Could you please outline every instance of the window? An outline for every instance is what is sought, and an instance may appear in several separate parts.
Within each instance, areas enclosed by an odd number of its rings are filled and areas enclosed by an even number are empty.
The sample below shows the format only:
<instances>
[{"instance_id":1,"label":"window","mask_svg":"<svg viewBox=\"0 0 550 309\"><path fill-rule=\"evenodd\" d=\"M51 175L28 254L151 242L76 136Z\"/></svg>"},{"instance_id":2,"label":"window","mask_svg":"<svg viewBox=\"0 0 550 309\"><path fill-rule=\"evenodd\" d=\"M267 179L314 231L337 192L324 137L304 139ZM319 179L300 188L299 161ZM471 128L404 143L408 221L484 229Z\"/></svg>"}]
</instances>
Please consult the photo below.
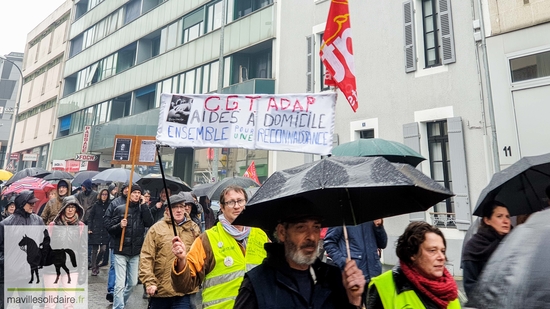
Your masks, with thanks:
<instances>
[{"instance_id":1,"label":"window","mask_svg":"<svg viewBox=\"0 0 550 309\"><path fill-rule=\"evenodd\" d=\"M75 20L79 19L80 17L93 8L102 2L104 0L79 0L75 5Z\"/></svg>"},{"instance_id":2,"label":"window","mask_svg":"<svg viewBox=\"0 0 550 309\"><path fill-rule=\"evenodd\" d=\"M320 70L319 71L320 91L330 90L330 87L325 85L325 74L327 73L326 68L321 58L319 57L320 64L319 65ZM323 42L323 37L324 33L320 33L317 37L318 38L318 42ZM317 50L316 52L318 53L319 51Z\"/></svg>"},{"instance_id":3,"label":"window","mask_svg":"<svg viewBox=\"0 0 550 309\"><path fill-rule=\"evenodd\" d=\"M200 9L184 17L183 22L183 39L182 43L184 44L202 35L204 31L204 8L200 8ZM209 11L210 13L210 8L213 8L215 6L210 6Z\"/></svg>"},{"instance_id":4,"label":"window","mask_svg":"<svg viewBox=\"0 0 550 309\"><path fill-rule=\"evenodd\" d=\"M516 58L510 60L510 66L511 72L512 82L518 82L520 81L550 76L550 50L545 52L539 53L527 56Z\"/></svg>"},{"instance_id":5,"label":"window","mask_svg":"<svg viewBox=\"0 0 550 309\"><path fill-rule=\"evenodd\" d=\"M160 51L160 46L161 32L162 31L158 30L144 37L138 41L138 49L137 62L138 64L158 55L159 55Z\"/></svg>"},{"instance_id":6,"label":"window","mask_svg":"<svg viewBox=\"0 0 550 309\"><path fill-rule=\"evenodd\" d=\"M220 1L212 5L208 6L207 11L208 9L207 26L207 32L208 32L212 31L221 27L222 19L222 2Z\"/></svg>"},{"instance_id":7,"label":"window","mask_svg":"<svg viewBox=\"0 0 550 309\"><path fill-rule=\"evenodd\" d=\"M447 121L443 121L427 122L427 130L431 176L435 181L439 183L444 187L452 191L451 169L449 151L449 142L447 126ZM451 197L435 205L435 212L448 213L454 213L453 198Z\"/></svg>"},{"instance_id":8,"label":"window","mask_svg":"<svg viewBox=\"0 0 550 309\"><path fill-rule=\"evenodd\" d=\"M69 55L69 57L73 57L74 56L82 51L82 49L84 38L82 34L73 39L72 41L71 39L71 47Z\"/></svg>"},{"instance_id":9,"label":"window","mask_svg":"<svg viewBox=\"0 0 550 309\"><path fill-rule=\"evenodd\" d=\"M453 28L451 10L451 0L406 0L403 4L404 53L405 73L416 71L417 67L417 51L419 54L419 58L424 59L424 69L456 62L453 33ZM422 35L422 48L417 48L417 43L415 33L415 27L420 27ZM415 10L415 6L420 6L421 10Z\"/></svg>"},{"instance_id":10,"label":"window","mask_svg":"<svg viewBox=\"0 0 550 309\"><path fill-rule=\"evenodd\" d=\"M71 115L68 115L61 118L60 117L59 124L59 130L58 137L65 136L69 134L69 132L71 125Z\"/></svg>"},{"instance_id":11,"label":"window","mask_svg":"<svg viewBox=\"0 0 550 309\"><path fill-rule=\"evenodd\" d=\"M113 99L111 104L110 121L125 117L130 115L131 99L131 94L129 93L124 95L123 95Z\"/></svg>"},{"instance_id":12,"label":"window","mask_svg":"<svg viewBox=\"0 0 550 309\"><path fill-rule=\"evenodd\" d=\"M374 131L374 129L369 129L367 130L363 130L359 131L359 135L361 139L370 139L375 138Z\"/></svg>"},{"instance_id":13,"label":"window","mask_svg":"<svg viewBox=\"0 0 550 309\"><path fill-rule=\"evenodd\" d=\"M423 33L424 37L424 47L425 67L430 67L440 65L439 52L439 45L437 37L437 31L439 30L437 27L437 13L435 5L437 0L422 0Z\"/></svg>"},{"instance_id":14,"label":"window","mask_svg":"<svg viewBox=\"0 0 550 309\"><path fill-rule=\"evenodd\" d=\"M141 12L141 0L131 0L125 7L125 13L124 24L127 24L139 17Z\"/></svg>"},{"instance_id":15,"label":"window","mask_svg":"<svg viewBox=\"0 0 550 309\"><path fill-rule=\"evenodd\" d=\"M133 114L141 113L142 112L155 108L156 85L154 84L141 88L135 91L135 103L134 110Z\"/></svg>"},{"instance_id":16,"label":"window","mask_svg":"<svg viewBox=\"0 0 550 309\"><path fill-rule=\"evenodd\" d=\"M238 1L235 1L235 5L234 16L235 19L242 17L251 13L268 5L272 4L273 0L242 0Z\"/></svg>"},{"instance_id":17,"label":"window","mask_svg":"<svg viewBox=\"0 0 550 309\"><path fill-rule=\"evenodd\" d=\"M116 72L117 74L133 66L134 66L136 57L136 49L137 43L133 43L129 45L118 51L118 57L116 67Z\"/></svg>"}]
</instances>

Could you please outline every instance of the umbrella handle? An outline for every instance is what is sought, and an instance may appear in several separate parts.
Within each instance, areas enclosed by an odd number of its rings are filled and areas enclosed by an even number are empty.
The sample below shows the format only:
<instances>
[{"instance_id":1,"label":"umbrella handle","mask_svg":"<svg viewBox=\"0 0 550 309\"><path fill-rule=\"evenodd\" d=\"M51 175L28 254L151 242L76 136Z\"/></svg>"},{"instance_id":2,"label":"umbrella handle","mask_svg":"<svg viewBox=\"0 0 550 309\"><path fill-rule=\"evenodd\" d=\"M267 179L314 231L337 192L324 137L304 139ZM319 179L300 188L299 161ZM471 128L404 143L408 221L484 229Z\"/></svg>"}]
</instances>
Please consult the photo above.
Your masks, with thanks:
<instances>
[{"instance_id":1,"label":"umbrella handle","mask_svg":"<svg viewBox=\"0 0 550 309\"><path fill-rule=\"evenodd\" d=\"M344 221L343 225L343 229L347 253L346 262L351 260L351 258L349 242L347 230L347 228ZM355 285L351 287L352 292L353 291L355 291L359 290L359 286Z\"/></svg>"}]
</instances>

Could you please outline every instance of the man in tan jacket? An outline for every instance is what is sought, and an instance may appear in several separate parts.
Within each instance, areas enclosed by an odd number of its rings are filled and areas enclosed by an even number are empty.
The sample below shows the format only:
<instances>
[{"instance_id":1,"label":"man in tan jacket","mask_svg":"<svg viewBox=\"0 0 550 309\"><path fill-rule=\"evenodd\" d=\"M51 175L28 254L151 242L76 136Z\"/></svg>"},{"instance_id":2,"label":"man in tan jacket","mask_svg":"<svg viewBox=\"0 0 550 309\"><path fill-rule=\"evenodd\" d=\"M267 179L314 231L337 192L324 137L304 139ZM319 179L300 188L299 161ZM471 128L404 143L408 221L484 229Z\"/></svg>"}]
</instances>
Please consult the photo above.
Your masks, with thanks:
<instances>
[{"instance_id":1,"label":"man in tan jacket","mask_svg":"<svg viewBox=\"0 0 550 309\"><path fill-rule=\"evenodd\" d=\"M190 294L186 295L175 291L172 286L171 273L173 260L172 247L172 241L174 234L169 211L167 204L164 213L164 219L159 221L152 226L148 231L140 253L139 274L139 278L146 289L147 294L151 296L150 301L149 308L153 309L160 308L174 308L180 306L184 308L190 308ZM179 237L189 248L200 233L200 227L188 216L195 201L189 192L179 192L181 193L170 196L171 207L176 225L176 230ZM197 293L197 289L192 293Z\"/></svg>"}]
</instances>

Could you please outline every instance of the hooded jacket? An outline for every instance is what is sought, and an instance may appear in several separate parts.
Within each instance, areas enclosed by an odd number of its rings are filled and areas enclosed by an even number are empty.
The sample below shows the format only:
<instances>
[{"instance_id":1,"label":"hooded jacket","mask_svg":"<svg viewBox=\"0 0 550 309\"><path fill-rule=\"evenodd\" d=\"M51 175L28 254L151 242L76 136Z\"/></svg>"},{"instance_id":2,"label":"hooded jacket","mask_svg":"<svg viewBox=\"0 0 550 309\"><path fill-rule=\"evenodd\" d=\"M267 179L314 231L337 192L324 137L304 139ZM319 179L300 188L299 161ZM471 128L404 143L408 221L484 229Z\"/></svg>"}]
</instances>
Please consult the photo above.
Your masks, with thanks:
<instances>
[{"instance_id":1,"label":"hooded jacket","mask_svg":"<svg viewBox=\"0 0 550 309\"><path fill-rule=\"evenodd\" d=\"M75 196L83 207L84 213L82 220L84 223L88 223L89 212L96 201L98 193L92 189L92 183L90 179L86 179L81 185L85 187L86 191L82 191L78 192Z\"/></svg>"},{"instance_id":2,"label":"hooded jacket","mask_svg":"<svg viewBox=\"0 0 550 309\"><path fill-rule=\"evenodd\" d=\"M171 267L174 256L172 252L172 240L174 236L171 219L169 215L165 213L164 219L156 223L149 229L141 250L139 266L139 278L145 287L156 285L158 293L153 297L164 297L183 296L183 293L176 292L172 286L171 275ZM190 248L195 239L200 235L200 228L190 218L188 214L185 214L185 219L183 223L176 226L177 233L187 248ZM193 292L198 292L198 288Z\"/></svg>"},{"instance_id":3,"label":"hooded jacket","mask_svg":"<svg viewBox=\"0 0 550 309\"><path fill-rule=\"evenodd\" d=\"M56 191L56 197L49 200L45 206L41 216L43 220L44 224L48 225L49 223L53 221L61 209L63 204L63 199L71 194L72 190L71 182L67 180L60 180ZM67 185L67 193L62 196L59 194L59 183L65 182Z\"/></svg>"},{"instance_id":4,"label":"hooded jacket","mask_svg":"<svg viewBox=\"0 0 550 309\"><path fill-rule=\"evenodd\" d=\"M132 256L139 255L145 236L146 228L151 226L154 223L153 218L147 206L138 202L134 202L130 201L128 209L126 230L124 236L124 241L122 250L119 250L122 232L121 221L124 217L126 207L125 203L112 207L113 201L107 210L104 217L104 224L112 238L112 247L115 251L113 253L128 256Z\"/></svg>"},{"instance_id":5,"label":"hooded jacket","mask_svg":"<svg viewBox=\"0 0 550 309\"><path fill-rule=\"evenodd\" d=\"M51 238L51 245L52 249L71 248L77 256L77 270L79 274L79 283L85 281L85 276L87 276L87 266L85 262L87 261L87 232L85 224L81 221L84 211L77 199L73 196L69 196L65 198L64 197L61 209L52 222L48 226L49 234ZM66 225L61 218L68 205L75 205L78 218L75 223L71 225ZM54 269L51 269L51 273L55 273Z\"/></svg>"},{"instance_id":6,"label":"hooded jacket","mask_svg":"<svg viewBox=\"0 0 550 309\"><path fill-rule=\"evenodd\" d=\"M31 225L44 226L44 221L37 215L32 213L28 213L22 208L26 205L18 205L16 202L16 208L15 212L4 220L0 221L0 283L4 283L4 227L12 225Z\"/></svg>"}]
</instances>

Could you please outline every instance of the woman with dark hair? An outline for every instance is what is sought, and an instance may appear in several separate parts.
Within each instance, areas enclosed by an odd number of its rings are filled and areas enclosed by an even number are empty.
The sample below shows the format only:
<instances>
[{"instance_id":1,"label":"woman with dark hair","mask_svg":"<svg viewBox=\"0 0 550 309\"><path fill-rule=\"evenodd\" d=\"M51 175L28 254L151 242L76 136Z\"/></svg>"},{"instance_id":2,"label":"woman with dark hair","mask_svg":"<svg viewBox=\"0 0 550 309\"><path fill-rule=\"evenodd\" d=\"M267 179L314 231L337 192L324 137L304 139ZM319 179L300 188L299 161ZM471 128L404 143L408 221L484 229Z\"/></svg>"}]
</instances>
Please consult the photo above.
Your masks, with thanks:
<instances>
[{"instance_id":1,"label":"woman with dark hair","mask_svg":"<svg viewBox=\"0 0 550 309\"><path fill-rule=\"evenodd\" d=\"M466 294L470 299L479 277L485 265L502 240L511 230L511 222L509 213L507 208L504 204L495 201L491 206L486 208L478 230L466 244L463 249L462 258L463 276L464 280L463 283Z\"/></svg>"},{"instance_id":2,"label":"woman with dark hair","mask_svg":"<svg viewBox=\"0 0 550 309\"><path fill-rule=\"evenodd\" d=\"M446 241L442 232L437 228L425 222L411 222L397 241L396 253L400 262L391 270L386 272L379 276L372 279L369 285L367 297L367 309L389 308L461 308L458 298L458 289L453 277L445 267L446 257Z\"/></svg>"},{"instance_id":3,"label":"woman with dark hair","mask_svg":"<svg viewBox=\"0 0 550 309\"><path fill-rule=\"evenodd\" d=\"M109 235L103 224L103 217L111 201L108 189L102 189L98 195L96 201L91 208L88 220L88 243L92 246L91 255L91 262L92 276L97 276L99 273L98 258L102 258L109 242Z\"/></svg>"}]
</instances>

